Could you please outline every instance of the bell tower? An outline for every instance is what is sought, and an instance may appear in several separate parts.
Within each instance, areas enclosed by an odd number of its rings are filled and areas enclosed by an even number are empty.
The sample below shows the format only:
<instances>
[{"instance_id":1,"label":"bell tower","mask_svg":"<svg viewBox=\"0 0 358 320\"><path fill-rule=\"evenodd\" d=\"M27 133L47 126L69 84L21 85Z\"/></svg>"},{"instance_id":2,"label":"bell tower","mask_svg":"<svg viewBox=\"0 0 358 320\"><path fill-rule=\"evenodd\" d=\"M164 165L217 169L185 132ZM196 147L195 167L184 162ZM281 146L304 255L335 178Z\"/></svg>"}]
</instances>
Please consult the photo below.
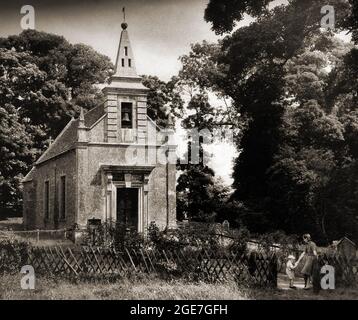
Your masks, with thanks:
<instances>
[{"instance_id":1,"label":"bell tower","mask_svg":"<svg viewBox=\"0 0 358 320\"><path fill-rule=\"evenodd\" d=\"M115 66L115 71L108 86L103 89L105 100L104 106L107 116L105 122L105 141L112 143L135 143L144 144L146 139L147 129L147 93L148 89L142 84L142 80L136 72L135 61L128 33L128 24L124 22L121 25L122 28Z\"/></svg>"}]
</instances>

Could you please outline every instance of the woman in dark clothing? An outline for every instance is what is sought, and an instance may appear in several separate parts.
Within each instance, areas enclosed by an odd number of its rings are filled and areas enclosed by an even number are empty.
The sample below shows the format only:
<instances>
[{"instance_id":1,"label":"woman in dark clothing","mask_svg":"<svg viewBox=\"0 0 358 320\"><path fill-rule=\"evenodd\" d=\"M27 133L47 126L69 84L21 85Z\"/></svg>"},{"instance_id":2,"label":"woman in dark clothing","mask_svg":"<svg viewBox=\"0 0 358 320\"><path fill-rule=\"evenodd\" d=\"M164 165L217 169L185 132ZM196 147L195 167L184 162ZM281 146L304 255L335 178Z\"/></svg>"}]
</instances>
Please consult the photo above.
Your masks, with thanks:
<instances>
[{"instance_id":1,"label":"woman in dark clothing","mask_svg":"<svg viewBox=\"0 0 358 320\"><path fill-rule=\"evenodd\" d=\"M309 234L305 234L304 236L303 234L303 240L305 243L305 249L304 251L299 258L297 262L297 265L304 256L305 258L305 263L301 271L301 272L304 276L304 279L305 285L304 289L308 289L308 281L312 275L313 267L313 265L317 257L317 255L316 244L311 240L311 236Z\"/></svg>"}]
</instances>

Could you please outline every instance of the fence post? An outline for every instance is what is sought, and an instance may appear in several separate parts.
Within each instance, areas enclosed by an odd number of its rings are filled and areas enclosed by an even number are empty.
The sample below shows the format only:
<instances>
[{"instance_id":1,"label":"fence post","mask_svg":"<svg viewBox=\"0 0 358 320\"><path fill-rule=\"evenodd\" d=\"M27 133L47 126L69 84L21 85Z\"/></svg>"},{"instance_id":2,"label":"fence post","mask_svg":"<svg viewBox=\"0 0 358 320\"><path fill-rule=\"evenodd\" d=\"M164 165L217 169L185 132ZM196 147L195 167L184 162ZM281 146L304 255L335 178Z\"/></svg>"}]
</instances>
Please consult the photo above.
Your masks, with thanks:
<instances>
[{"instance_id":1,"label":"fence post","mask_svg":"<svg viewBox=\"0 0 358 320\"><path fill-rule=\"evenodd\" d=\"M35 230L37 231L37 242L39 242L40 238L39 240L40 236L40 230L39 229Z\"/></svg>"},{"instance_id":2,"label":"fence post","mask_svg":"<svg viewBox=\"0 0 358 320\"><path fill-rule=\"evenodd\" d=\"M318 257L315 257L313 261L312 270L312 279L313 291L316 295L317 294L320 292L321 286L321 282L320 284L321 278L320 272L321 268L321 265L323 265Z\"/></svg>"},{"instance_id":3,"label":"fence post","mask_svg":"<svg viewBox=\"0 0 358 320\"><path fill-rule=\"evenodd\" d=\"M271 284L274 288L277 288L278 267L278 259L276 255L277 254L273 254L270 260L269 267L270 280Z\"/></svg>"}]
</instances>

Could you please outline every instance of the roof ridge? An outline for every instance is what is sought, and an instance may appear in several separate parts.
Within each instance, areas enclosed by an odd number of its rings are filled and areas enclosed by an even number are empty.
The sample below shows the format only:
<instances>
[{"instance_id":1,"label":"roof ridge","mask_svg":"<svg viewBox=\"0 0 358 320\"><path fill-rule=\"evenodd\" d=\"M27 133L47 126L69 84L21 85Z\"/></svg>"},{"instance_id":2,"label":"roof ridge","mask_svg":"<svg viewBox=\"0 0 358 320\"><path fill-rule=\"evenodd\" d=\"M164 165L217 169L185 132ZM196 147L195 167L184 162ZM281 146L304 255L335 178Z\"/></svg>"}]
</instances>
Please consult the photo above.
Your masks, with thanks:
<instances>
[{"instance_id":1,"label":"roof ridge","mask_svg":"<svg viewBox=\"0 0 358 320\"><path fill-rule=\"evenodd\" d=\"M78 119L71 118L71 119L67 124L65 127L55 139L52 144L50 144L48 148L46 150L35 163L35 165L39 164L43 162L43 160L48 153L56 146L56 144L60 139L63 135L74 122L78 122Z\"/></svg>"},{"instance_id":2,"label":"roof ridge","mask_svg":"<svg viewBox=\"0 0 358 320\"><path fill-rule=\"evenodd\" d=\"M33 180L32 177L33 174L35 170L35 167L32 167L31 169L21 181L22 183L29 182Z\"/></svg>"},{"instance_id":3,"label":"roof ridge","mask_svg":"<svg viewBox=\"0 0 358 320\"><path fill-rule=\"evenodd\" d=\"M98 109L98 108L103 106L103 103L101 103L92 108L88 110L86 110L85 114L84 112L84 117L85 117L91 113L93 113L94 110Z\"/></svg>"},{"instance_id":4,"label":"roof ridge","mask_svg":"<svg viewBox=\"0 0 358 320\"><path fill-rule=\"evenodd\" d=\"M154 125L158 130L159 128L159 131L163 131L164 129L164 128L158 125L151 117L147 115L147 117Z\"/></svg>"}]
</instances>

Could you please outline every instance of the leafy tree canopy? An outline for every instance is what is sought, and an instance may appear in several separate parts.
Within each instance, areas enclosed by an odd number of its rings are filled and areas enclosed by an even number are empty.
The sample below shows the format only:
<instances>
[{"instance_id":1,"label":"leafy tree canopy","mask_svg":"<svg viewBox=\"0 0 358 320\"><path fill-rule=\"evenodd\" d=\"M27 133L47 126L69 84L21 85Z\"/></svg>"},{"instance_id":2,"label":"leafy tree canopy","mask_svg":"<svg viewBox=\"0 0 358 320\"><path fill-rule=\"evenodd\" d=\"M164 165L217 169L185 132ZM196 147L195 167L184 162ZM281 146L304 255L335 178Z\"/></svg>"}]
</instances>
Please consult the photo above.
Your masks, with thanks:
<instances>
[{"instance_id":1,"label":"leafy tree canopy","mask_svg":"<svg viewBox=\"0 0 358 320\"><path fill-rule=\"evenodd\" d=\"M311 232L318 240L326 241L345 234L358 240L358 225L357 216L351 213L357 211L358 205L354 197L356 176L357 120L356 116L357 96L356 78L357 70L356 48L335 38L333 32L320 29L321 9L327 3L319 0L312 1L292 0L288 4L269 8L273 1L238 1L210 0L204 18L211 23L214 30L219 34L234 31L219 42L220 49L202 59L204 68L209 61L218 68L207 87L216 87L225 96L232 98L231 118L241 124L241 135L236 144L240 154L236 160L233 174L235 191L233 199L243 202L243 209L238 211L239 218L234 220L246 221L253 232L279 228L291 232ZM348 29L354 33L356 29L354 17L356 11L353 1L336 0L330 3L335 8L338 31ZM243 19L245 13L257 18L251 24L234 30L236 23ZM352 178L348 184L337 178L343 176L350 171ZM339 192L347 191L347 184L351 187L349 194L338 196ZM261 219L250 219L249 215L256 216L260 213ZM340 221L334 230L334 221Z\"/></svg>"},{"instance_id":2,"label":"leafy tree canopy","mask_svg":"<svg viewBox=\"0 0 358 320\"><path fill-rule=\"evenodd\" d=\"M7 71L19 78L17 83L11 82L7 89L12 92L13 98L11 102L19 112L21 118L27 118L31 124L43 127L48 136L56 137L73 115L78 114L80 105L89 110L101 101L100 91L93 85L105 82L114 70L109 58L94 51L91 47L81 44L72 45L61 36L31 30L27 30L18 35L0 39L0 46L7 55L19 59L19 53L32 67L32 75L29 79L26 73L21 78L12 58L7 59L4 55L2 62L3 68L13 68ZM20 62L28 69L30 65Z\"/></svg>"}]
</instances>

